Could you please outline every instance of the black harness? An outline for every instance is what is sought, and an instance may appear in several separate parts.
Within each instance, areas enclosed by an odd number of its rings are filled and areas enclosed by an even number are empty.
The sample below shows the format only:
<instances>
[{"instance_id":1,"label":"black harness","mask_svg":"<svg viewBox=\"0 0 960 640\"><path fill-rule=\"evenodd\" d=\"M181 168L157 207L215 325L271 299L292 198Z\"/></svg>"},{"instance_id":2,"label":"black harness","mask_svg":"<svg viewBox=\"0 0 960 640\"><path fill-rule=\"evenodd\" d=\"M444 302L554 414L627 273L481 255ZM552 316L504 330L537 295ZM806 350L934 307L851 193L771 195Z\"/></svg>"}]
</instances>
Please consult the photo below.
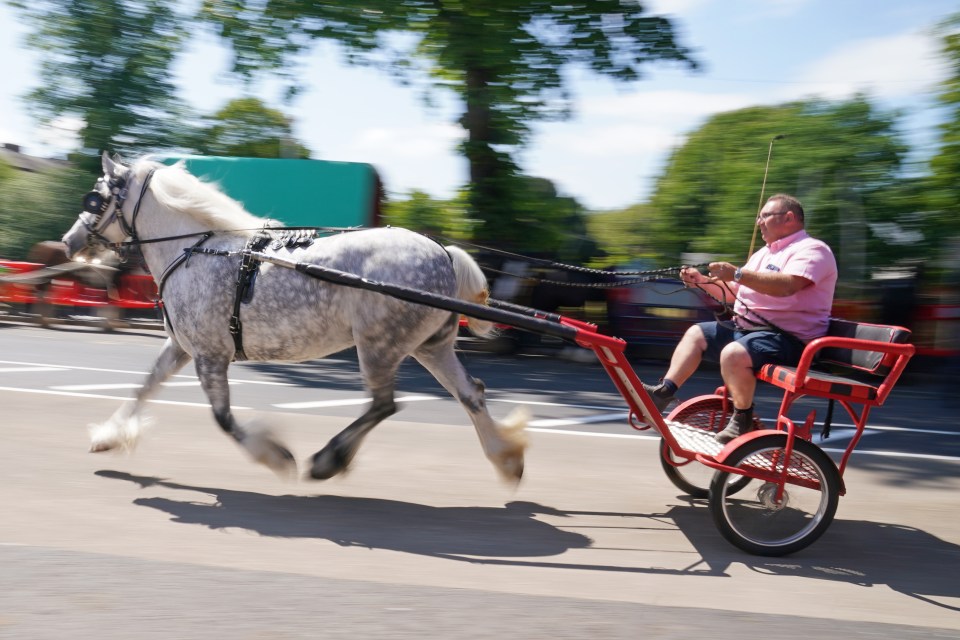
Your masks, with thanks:
<instances>
[{"instance_id":1,"label":"black harness","mask_svg":"<svg viewBox=\"0 0 960 640\"><path fill-rule=\"evenodd\" d=\"M229 323L229 330L234 340L235 350L234 361L241 361L247 359L243 346L242 323L240 316L241 304L249 304L253 297L255 280L259 272L261 261L253 257L249 252L256 251L262 251L270 242L271 236L261 230L247 242L242 255L236 281L236 289L232 314Z\"/></svg>"},{"instance_id":2,"label":"black harness","mask_svg":"<svg viewBox=\"0 0 960 640\"><path fill-rule=\"evenodd\" d=\"M228 327L235 346L234 362L248 359L243 346L243 324L241 318L242 305L250 303L253 299L255 282L260 272L261 260L250 253L261 252L269 246L270 250L276 251L285 248L291 249L311 245L316 235L316 230L292 229L267 229L259 230L247 243L241 252L225 250L207 249L200 246L207 238L203 238L193 246L185 249L182 255L168 268L166 273L185 263L194 254L214 255L227 257L239 254L241 259L237 274L233 308Z\"/></svg>"}]
</instances>

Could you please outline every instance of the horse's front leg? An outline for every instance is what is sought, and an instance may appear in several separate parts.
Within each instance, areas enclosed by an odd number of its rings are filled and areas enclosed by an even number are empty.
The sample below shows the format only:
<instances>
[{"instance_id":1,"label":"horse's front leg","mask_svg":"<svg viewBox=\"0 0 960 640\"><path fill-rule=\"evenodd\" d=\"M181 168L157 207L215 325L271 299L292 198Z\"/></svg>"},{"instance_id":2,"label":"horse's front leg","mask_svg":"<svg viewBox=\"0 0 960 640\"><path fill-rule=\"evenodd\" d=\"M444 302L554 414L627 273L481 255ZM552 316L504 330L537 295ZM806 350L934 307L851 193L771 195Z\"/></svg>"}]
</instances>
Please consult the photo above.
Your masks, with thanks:
<instances>
[{"instance_id":1,"label":"horse's front leg","mask_svg":"<svg viewBox=\"0 0 960 640\"><path fill-rule=\"evenodd\" d=\"M357 350L361 373L372 396L372 404L363 414L330 440L326 446L311 458L310 478L325 480L346 470L359 448L365 436L382 421L395 413L397 409L394 398L396 372L405 354L402 349L397 348L396 342L384 336L378 336L381 340L368 340L358 343Z\"/></svg>"},{"instance_id":2,"label":"horse's front leg","mask_svg":"<svg viewBox=\"0 0 960 640\"><path fill-rule=\"evenodd\" d=\"M330 440L326 446L312 457L311 464L310 477L317 480L326 480L346 470L358 450L363 439L375 426L396 412L396 405L394 401L394 389L392 384L386 389L373 390L373 401L371 407L358 418Z\"/></svg>"},{"instance_id":3,"label":"horse's front leg","mask_svg":"<svg viewBox=\"0 0 960 640\"><path fill-rule=\"evenodd\" d=\"M117 448L132 449L142 432L143 420L141 415L145 402L154 395L161 384L186 365L191 358L174 338L168 338L143 385L139 389L133 399L123 404L106 422L90 426L91 443L90 452L100 452Z\"/></svg>"},{"instance_id":4,"label":"horse's front leg","mask_svg":"<svg viewBox=\"0 0 960 640\"><path fill-rule=\"evenodd\" d=\"M282 477L293 477L296 472L296 465L293 455L266 428L244 429L235 419L232 413L227 372L229 360L217 357L197 356L196 368L203 389L209 400L218 425L249 453L254 460L266 466Z\"/></svg>"}]
</instances>

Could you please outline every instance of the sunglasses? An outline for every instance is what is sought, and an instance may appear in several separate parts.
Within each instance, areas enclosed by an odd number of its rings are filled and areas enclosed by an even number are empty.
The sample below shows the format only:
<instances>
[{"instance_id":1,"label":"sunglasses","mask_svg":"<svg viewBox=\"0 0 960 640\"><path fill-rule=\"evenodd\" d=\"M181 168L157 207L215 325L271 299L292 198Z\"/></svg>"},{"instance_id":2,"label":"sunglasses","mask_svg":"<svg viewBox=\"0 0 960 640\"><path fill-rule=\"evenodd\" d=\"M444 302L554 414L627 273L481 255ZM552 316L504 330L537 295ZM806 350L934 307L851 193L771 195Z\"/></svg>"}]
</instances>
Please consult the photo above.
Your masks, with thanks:
<instances>
[{"instance_id":1,"label":"sunglasses","mask_svg":"<svg viewBox=\"0 0 960 640\"><path fill-rule=\"evenodd\" d=\"M774 216L784 215L790 211L782 211L780 212L770 212L760 213L757 217L758 220L766 220Z\"/></svg>"}]
</instances>

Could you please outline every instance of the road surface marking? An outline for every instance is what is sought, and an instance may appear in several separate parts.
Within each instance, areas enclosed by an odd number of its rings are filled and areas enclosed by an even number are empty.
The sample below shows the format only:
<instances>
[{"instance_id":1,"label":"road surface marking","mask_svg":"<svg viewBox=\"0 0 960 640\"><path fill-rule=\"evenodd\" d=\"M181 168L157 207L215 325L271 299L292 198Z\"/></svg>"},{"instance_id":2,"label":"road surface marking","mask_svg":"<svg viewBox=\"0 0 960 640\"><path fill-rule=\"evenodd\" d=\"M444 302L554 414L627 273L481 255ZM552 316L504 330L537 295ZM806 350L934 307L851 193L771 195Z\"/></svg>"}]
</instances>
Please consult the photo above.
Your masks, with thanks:
<instances>
[{"instance_id":1,"label":"road surface marking","mask_svg":"<svg viewBox=\"0 0 960 640\"><path fill-rule=\"evenodd\" d=\"M552 419L545 419L533 420L529 422L529 427L550 427L597 423L619 421L624 421L628 419L629 413L619 412L620 413L602 414L574 418Z\"/></svg>"},{"instance_id":2,"label":"road surface marking","mask_svg":"<svg viewBox=\"0 0 960 640\"><path fill-rule=\"evenodd\" d=\"M50 389L36 389L20 388L0 386L0 391L5 391L46 395L51 395L98 399L107 399L123 401L132 399L126 396L115 396L54 390ZM148 403L210 408L210 403L200 403L176 401L151 399L147 401ZM231 406L232 410L251 410L251 407Z\"/></svg>"},{"instance_id":3,"label":"road surface marking","mask_svg":"<svg viewBox=\"0 0 960 640\"><path fill-rule=\"evenodd\" d=\"M313 401L286 403L281 403L270 405L277 408L288 409L326 408L333 407L363 405L371 402L372 398L367 397L363 398L356 398L335 400ZM437 396L421 395L415 396L404 396L395 398L394 402L411 402L439 400L443 398Z\"/></svg>"},{"instance_id":4,"label":"road surface marking","mask_svg":"<svg viewBox=\"0 0 960 640\"><path fill-rule=\"evenodd\" d=\"M51 371L59 371L74 370L128 374L142 376L147 376L149 372L100 368L75 366L69 365L55 365L35 363L0 360L0 364L7 364L42 367L49 367ZM300 386L294 383L255 380L233 379L229 379L230 384L256 384L272 386ZM186 378L193 380L197 379L196 375L180 374L176 374L170 377Z\"/></svg>"},{"instance_id":5,"label":"road surface marking","mask_svg":"<svg viewBox=\"0 0 960 640\"><path fill-rule=\"evenodd\" d=\"M139 383L114 383L112 384L96 384L74 385L61 385L47 387L50 389L64 391L85 391L108 390L131 389L140 389L143 385ZM165 387L200 387L200 380L193 380L191 381L169 382L160 383ZM241 385L245 383L235 381L231 381L231 384Z\"/></svg>"},{"instance_id":6,"label":"road surface marking","mask_svg":"<svg viewBox=\"0 0 960 640\"><path fill-rule=\"evenodd\" d=\"M38 372L63 371L64 367L46 366L22 366L20 367L0 367L0 373Z\"/></svg>"}]
</instances>

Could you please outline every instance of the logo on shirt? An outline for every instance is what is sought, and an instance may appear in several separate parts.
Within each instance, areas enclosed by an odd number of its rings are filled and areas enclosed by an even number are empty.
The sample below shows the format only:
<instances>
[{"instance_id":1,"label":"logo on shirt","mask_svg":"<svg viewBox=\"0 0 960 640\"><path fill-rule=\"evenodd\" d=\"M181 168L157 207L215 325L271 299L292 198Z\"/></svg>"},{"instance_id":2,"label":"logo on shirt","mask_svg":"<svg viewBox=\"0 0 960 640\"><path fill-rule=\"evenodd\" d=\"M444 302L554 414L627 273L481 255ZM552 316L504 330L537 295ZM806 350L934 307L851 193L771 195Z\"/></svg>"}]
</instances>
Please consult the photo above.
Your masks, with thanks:
<instances>
[{"instance_id":1,"label":"logo on shirt","mask_svg":"<svg viewBox=\"0 0 960 640\"><path fill-rule=\"evenodd\" d=\"M777 266L773 264L767 264L765 268L772 271L779 272L780 268Z\"/></svg>"}]
</instances>

